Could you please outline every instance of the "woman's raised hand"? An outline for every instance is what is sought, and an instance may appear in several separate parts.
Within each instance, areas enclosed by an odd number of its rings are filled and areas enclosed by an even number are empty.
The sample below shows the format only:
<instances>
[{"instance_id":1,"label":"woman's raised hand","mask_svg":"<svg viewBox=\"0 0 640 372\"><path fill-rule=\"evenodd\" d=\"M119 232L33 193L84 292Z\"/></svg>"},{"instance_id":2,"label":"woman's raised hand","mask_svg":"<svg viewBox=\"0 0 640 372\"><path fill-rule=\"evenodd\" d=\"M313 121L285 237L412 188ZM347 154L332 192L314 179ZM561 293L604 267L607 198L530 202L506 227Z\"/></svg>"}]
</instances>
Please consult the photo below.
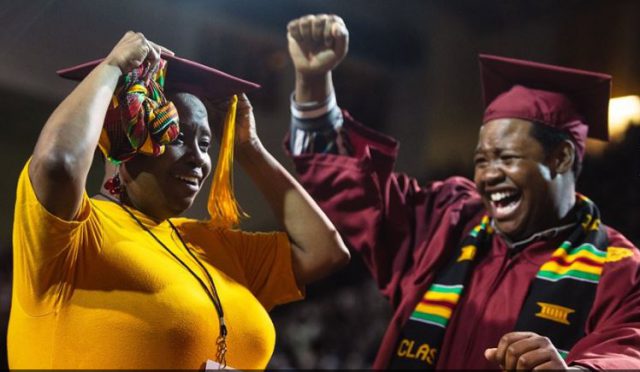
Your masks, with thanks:
<instances>
[{"instance_id":1,"label":"woman's raised hand","mask_svg":"<svg viewBox=\"0 0 640 372\"><path fill-rule=\"evenodd\" d=\"M255 119L252 106L246 95L243 93L237 95L238 99L236 114L235 138L234 139L236 150L240 150L248 145L258 145L260 141L257 134ZM230 99L224 99L222 100L208 100L204 103L207 105L210 117L210 121L214 135L217 141L220 141L222 133L222 127L229 107Z\"/></svg>"},{"instance_id":2,"label":"woman's raised hand","mask_svg":"<svg viewBox=\"0 0 640 372\"><path fill-rule=\"evenodd\" d=\"M128 31L120 40L105 59L103 63L118 67L124 75L125 74L140 66L146 59L152 64L158 64L161 53L164 53L173 55L174 53L168 49L157 44L147 39L142 33L138 32Z\"/></svg>"}]
</instances>

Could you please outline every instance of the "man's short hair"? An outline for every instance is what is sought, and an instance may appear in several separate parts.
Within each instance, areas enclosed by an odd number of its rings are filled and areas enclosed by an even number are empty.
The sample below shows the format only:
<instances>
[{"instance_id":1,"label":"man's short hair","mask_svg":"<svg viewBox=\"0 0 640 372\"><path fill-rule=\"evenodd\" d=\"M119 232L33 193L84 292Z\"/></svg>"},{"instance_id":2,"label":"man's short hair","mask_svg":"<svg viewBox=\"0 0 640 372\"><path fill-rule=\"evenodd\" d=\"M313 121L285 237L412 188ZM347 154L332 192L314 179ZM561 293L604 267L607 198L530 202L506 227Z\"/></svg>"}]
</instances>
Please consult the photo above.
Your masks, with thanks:
<instances>
[{"instance_id":1,"label":"man's short hair","mask_svg":"<svg viewBox=\"0 0 640 372\"><path fill-rule=\"evenodd\" d=\"M571 136L566 132L556 128L534 121L529 134L538 141L542 146L546 156L550 155L563 141L572 141ZM575 143L574 146L574 161L572 165L572 172L573 170L575 180L577 180L582 168L582 162L575 149Z\"/></svg>"}]
</instances>

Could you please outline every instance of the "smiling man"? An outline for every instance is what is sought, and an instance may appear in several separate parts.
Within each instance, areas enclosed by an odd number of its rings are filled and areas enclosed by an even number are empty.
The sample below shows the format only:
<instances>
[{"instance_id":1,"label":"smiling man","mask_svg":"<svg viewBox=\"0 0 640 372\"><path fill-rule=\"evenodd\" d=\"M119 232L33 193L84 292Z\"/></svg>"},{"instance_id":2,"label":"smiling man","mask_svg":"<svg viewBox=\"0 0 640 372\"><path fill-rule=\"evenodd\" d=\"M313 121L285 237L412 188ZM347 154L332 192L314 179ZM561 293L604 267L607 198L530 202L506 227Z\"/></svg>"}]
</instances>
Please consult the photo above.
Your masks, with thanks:
<instances>
[{"instance_id":1,"label":"smiling man","mask_svg":"<svg viewBox=\"0 0 640 372\"><path fill-rule=\"evenodd\" d=\"M607 140L607 114L611 78L607 75L487 55L480 55L485 111L474 155L474 182L458 176L424 185L393 169L399 145L395 140L361 125L337 107L331 72L347 54L348 32L343 21L337 16L319 15L294 19L288 26L289 51L296 70L296 86L292 101L292 123L288 146L303 184L332 219L351 249L361 253L380 289L393 306L394 313L373 368L460 369L640 369L640 253L626 238L601 222L596 204L574 190L585 150L586 135Z\"/></svg>"}]
</instances>

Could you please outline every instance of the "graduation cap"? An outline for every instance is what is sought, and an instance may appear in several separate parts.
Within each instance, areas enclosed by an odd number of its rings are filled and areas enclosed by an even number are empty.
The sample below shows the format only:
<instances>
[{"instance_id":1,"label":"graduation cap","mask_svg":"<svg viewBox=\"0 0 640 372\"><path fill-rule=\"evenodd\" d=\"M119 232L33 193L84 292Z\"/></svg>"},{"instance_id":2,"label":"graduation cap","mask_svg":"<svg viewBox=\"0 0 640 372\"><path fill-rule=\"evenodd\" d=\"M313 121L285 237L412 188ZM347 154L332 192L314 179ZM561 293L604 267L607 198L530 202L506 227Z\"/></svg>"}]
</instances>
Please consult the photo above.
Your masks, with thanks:
<instances>
[{"instance_id":1,"label":"graduation cap","mask_svg":"<svg viewBox=\"0 0 640 372\"><path fill-rule=\"evenodd\" d=\"M202 99L219 99L231 97L230 105L225 119L218 158L208 199L208 210L211 217L210 224L227 227L236 225L243 214L236 201L233 189L233 156L237 94L260 88L258 84L236 77L211 67L186 59L163 53L160 71L154 73L151 85L160 88L152 94L150 89L133 89L138 92L145 91L156 100L150 104L160 103L164 104L164 96L161 90L190 93ZM136 74L143 75L146 67L142 66L125 76L119 83L108 111L100 141L100 147L108 159L118 162L127 160L137 153L152 155L160 155L164 149L152 137L153 130L149 127L144 140L132 140L130 134L137 131L123 129L128 125L122 118L122 107L137 100L122 99L118 93L123 84L144 84L144 75L139 80ZM103 59L99 59L56 71L58 75L64 78L79 81L85 78ZM156 116L164 120L159 126L171 127L167 123L171 119L171 112L175 110L172 103L167 101L168 107ZM165 140L165 144L170 142L171 134L170 130L165 130L157 137ZM118 125L107 126L108 122L113 116ZM113 154L121 149L125 149L125 154ZM175 129L177 135L177 119ZM150 117L146 112L145 117ZM146 128L150 125L145 123Z\"/></svg>"},{"instance_id":2,"label":"graduation cap","mask_svg":"<svg viewBox=\"0 0 640 372\"><path fill-rule=\"evenodd\" d=\"M569 132L576 145L579 158L583 157L587 134L592 138L608 141L608 110L611 85L611 76L606 74L484 54L479 55L483 96L485 110L483 122L501 118L514 118L537 122Z\"/></svg>"},{"instance_id":3,"label":"graduation cap","mask_svg":"<svg viewBox=\"0 0 640 372\"><path fill-rule=\"evenodd\" d=\"M208 66L186 59L163 53L161 58L167 61L167 72L164 84L164 90L171 92L185 92L193 94L201 98L216 99L228 97L232 95L250 91L260 88L260 85L240 78ZM58 70L57 73L61 77L72 80L80 81L90 73L103 59L99 59L75 66Z\"/></svg>"}]
</instances>

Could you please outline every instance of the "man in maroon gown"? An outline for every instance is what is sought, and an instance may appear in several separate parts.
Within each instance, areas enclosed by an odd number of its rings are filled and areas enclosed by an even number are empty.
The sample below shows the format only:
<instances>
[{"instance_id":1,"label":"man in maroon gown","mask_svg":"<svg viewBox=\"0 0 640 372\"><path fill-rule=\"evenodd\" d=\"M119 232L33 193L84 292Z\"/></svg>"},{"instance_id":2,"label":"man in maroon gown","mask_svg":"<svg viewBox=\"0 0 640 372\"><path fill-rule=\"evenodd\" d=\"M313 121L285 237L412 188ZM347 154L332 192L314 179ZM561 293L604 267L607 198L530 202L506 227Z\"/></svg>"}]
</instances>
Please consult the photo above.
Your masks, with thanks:
<instances>
[{"instance_id":1,"label":"man in maroon gown","mask_svg":"<svg viewBox=\"0 0 640 372\"><path fill-rule=\"evenodd\" d=\"M331 72L348 53L348 30L338 16L318 15L295 19L288 24L289 51L296 70L296 87L291 103L292 123L287 145L301 181L339 229L351 249L360 252L383 295L388 298L395 311L374 363L374 368L589 369L640 369L640 255L635 247L618 232L600 223L595 205L575 191L587 134L607 140L607 108L611 78L605 75L491 56L480 56L486 109L475 153L475 183L459 176L422 185L407 175L393 172L399 144L392 138L363 126L337 107ZM541 293L548 294L549 302L535 299ZM458 263L473 262L465 270ZM448 292L451 288L464 288L456 293ZM424 336L434 330L439 336ZM476 232L485 231L482 240Z\"/></svg>"}]
</instances>

